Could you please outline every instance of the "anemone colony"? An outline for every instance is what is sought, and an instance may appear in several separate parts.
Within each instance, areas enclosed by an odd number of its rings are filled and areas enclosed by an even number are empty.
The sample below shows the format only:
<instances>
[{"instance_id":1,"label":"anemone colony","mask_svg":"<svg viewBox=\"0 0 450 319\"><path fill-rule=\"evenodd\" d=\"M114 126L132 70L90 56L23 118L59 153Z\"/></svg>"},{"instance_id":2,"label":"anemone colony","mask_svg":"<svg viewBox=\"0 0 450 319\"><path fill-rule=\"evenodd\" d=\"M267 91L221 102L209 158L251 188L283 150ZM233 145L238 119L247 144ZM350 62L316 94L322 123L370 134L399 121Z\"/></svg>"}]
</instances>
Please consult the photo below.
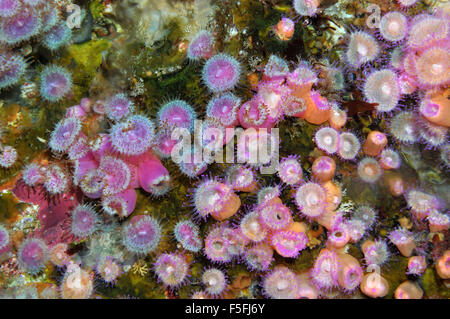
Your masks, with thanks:
<instances>
[{"instance_id":1,"label":"anemone colony","mask_svg":"<svg viewBox=\"0 0 450 319\"><path fill-rule=\"evenodd\" d=\"M379 24L374 25L365 3L353 1L242 0L238 1L161 1L159 5L144 0L138 7L126 1L83 0L80 29L68 27L66 9L72 1L0 0L0 296L4 298L119 298L125 296L140 298L449 298L450 271L449 224L449 158L448 129L450 125L450 5L434 1L393 1L381 4ZM217 152L235 142L224 133L233 127L245 130L236 140L236 148L243 150L239 162L215 163L203 158L193 161L195 147ZM278 160L272 175L264 173L269 160L252 161L251 153L257 149L265 131L272 142L279 131L280 147L270 149L269 161ZM180 127L194 136L194 147L183 148L180 162L171 156L181 140L174 135ZM159 18L159 26L149 23Z\"/></svg>"}]
</instances>

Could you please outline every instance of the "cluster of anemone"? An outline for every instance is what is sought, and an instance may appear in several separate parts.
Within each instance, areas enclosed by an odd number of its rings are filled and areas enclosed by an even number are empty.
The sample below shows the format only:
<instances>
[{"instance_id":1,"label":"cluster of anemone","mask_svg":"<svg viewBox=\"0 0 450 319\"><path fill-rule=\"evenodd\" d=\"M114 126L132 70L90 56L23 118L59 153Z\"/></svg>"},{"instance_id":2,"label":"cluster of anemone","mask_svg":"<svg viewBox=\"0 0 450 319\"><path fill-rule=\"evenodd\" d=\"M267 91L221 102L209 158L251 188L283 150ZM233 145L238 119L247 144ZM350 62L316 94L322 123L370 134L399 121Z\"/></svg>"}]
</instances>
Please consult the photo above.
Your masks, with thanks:
<instances>
[{"instance_id":1,"label":"cluster of anemone","mask_svg":"<svg viewBox=\"0 0 450 319\"><path fill-rule=\"evenodd\" d=\"M56 124L49 141L49 146L52 151L60 155L67 155L74 168L73 183L80 188L84 195L92 199L100 199L104 211L111 215L117 215L122 218L130 215L135 208L137 197L136 189L141 188L155 196L163 196L170 188L170 177L167 170L153 151L155 144L155 125L148 117L135 113L134 104L125 94L120 93L114 95L106 101L97 103L104 103L104 107L94 107L94 101L84 98L79 105L74 105L67 110L66 117ZM111 126L108 133L102 132L92 135L86 135L83 129L88 124L90 117L102 116L111 120Z\"/></svg>"},{"instance_id":2,"label":"cluster of anemone","mask_svg":"<svg viewBox=\"0 0 450 319\"><path fill-rule=\"evenodd\" d=\"M308 247L309 239L306 233L307 227L305 223L294 222L294 212L281 201L281 188L277 186L252 189L244 188L234 182L239 176L254 181L254 173L244 166L232 166L226 173L227 180L231 185L224 184L218 179L206 178L199 182L193 193L193 204L199 217L205 219L210 215L216 219L218 215L227 216L223 214L224 208L222 201L233 196L234 192L257 192L257 204L248 207L245 213L241 215L238 223L233 226L226 224L218 224L212 227L206 234L205 240L204 253L209 261L216 264L228 264L242 259L249 270L267 272L273 267L275 254L285 258L296 258ZM313 182L307 183L302 180L302 169L297 156L289 156L278 169L279 178L290 188L298 193L297 198L303 210L299 211L318 215L307 217L320 222L320 217L327 212L328 202L336 204L331 194L327 189L329 180L324 180L324 186ZM347 278L343 275L344 289L353 290L359 283L358 279L362 273L358 265L354 265L352 260L353 270L359 277L346 273ZM312 291L317 289L309 278L301 284ZM309 185L318 186L309 191ZM284 283L274 282L275 286L279 284L284 287ZM297 298L296 293L288 298ZM221 214L216 213L217 209L222 210ZM272 279L283 280L277 276ZM266 281L272 275L268 273ZM228 199L228 204L234 202ZM249 174L244 175L245 169ZM293 183L286 182L294 179ZM338 235L337 229L333 234ZM224 219L231 218L233 214ZM300 190L305 185L304 191ZM271 297L276 297L267 293Z\"/></svg>"},{"instance_id":3,"label":"cluster of anemone","mask_svg":"<svg viewBox=\"0 0 450 319\"><path fill-rule=\"evenodd\" d=\"M166 169L152 150L154 146L154 124L149 118L135 113L134 105L125 94L116 94L106 101L99 101L95 104L105 103L106 107L96 107L91 99L82 99L79 104L68 108L65 117L57 123L50 135L48 146L53 153L64 161L34 161L23 167L21 179L30 194L34 194L42 189L51 198L64 198L72 192L78 190L89 199L98 199L103 212L98 212L96 206L89 204L79 204L72 207L67 211L69 225L68 229L69 241L88 241L90 254L83 259L88 267L95 270L105 283L114 284L122 272L122 265L124 254L142 256L156 251L160 243L163 231L159 221L147 215L135 216L125 221L122 228L113 232L118 233L112 237L104 220L113 225L115 220L124 219L133 213L137 199L136 188L141 188L155 196L165 195L170 185L170 178ZM93 291L93 273L77 265L68 254L68 246L66 242L55 243L47 242L37 236L30 237L22 245L18 252L18 260L21 270L33 275L42 272L48 260L58 267L67 270L60 288L63 298L89 298ZM92 132L86 129L93 117L101 117L112 126L109 132ZM45 80L49 85L49 94L57 95L61 93L57 84L59 78L49 74ZM191 246L202 245L198 233ZM78 288L69 283L73 280L81 281ZM95 246L112 245L97 252ZM7 232L1 232L6 247ZM5 159L10 151L2 146ZM120 254L114 249L120 245Z\"/></svg>"},{"instance_id":4,"label":"cluster of anemone","mask_svg":"<svg viewBox=\"0 0 450 319\"><path fill-rule=\"evenodd\" d=\"M70 44L72 40L72 32L64 20L60 11L57 1L40 1L10 0L2 0L0 4L0 43L6 48L1 50L0 57L0 89L7 88L17 84L23 79L27 66L25 59L21 54L11 52L19 52L18 48L27 43L33 43L38 42L44 47L51 51L56 51ZM58 99L41 90L42 98L52 102ZM71 89L71 82L64 85ZM46 75L43 72L41 76Z\"/></svg>"},{"instance_id":5,"label":"cluster of anemone","mask_svg":"<svg viewBox=\"0 0 450 319\"><path fill-rule=\"evenodd\" d=\"M276 55L270 56L264 69L263 80L257 85L257 92L250 101L244 103L231 92L238 85L241 71L240 63L233 57L224 53L214 53L214 41L208 32L202 31L193 38L189 46L188 55L190 59L204 61L202 76L203 81L208 89L213 95L206 109L206 119L201 128L204 136L206 128L214 128L224 134L226 128L232 128L239 125L245 128L248 135L238 146L246 150L241 154L250 165L259 167L263 164L260 160L252 164L251 154L260 137L259 129L271 129L286 116L291 117L300 117L313 124L321 124L329 120L332 126L342 127L345 123L346 114L335 101L329 101L311 87L319 81L316 72L306 61L300 61L295 69L291 71L288 62ZM192 131L196 115L194 108L182 100L173 100L163 105L157 115L158 133L158 153L165 157L169 156L176 143L173 139L174 126ZM183 160L178 165L182 173L192 178L203 173L207 164L194 162L192 153L183 153ZM228 142L224 137L223 143L216 139L225 136L217 133L210 136L220 147ZM277 155L271 153L272 157Z\"/></svg>"},{"instance_id":6,"label":"cluster of anemone","mask_svg":"<svg viewBox=\"0 0 450 319\"><path fill-rule=\"evenodd\" d=\"M449 108L446 90L450 80L448 76L450 67L449 63L450 49L448 45L449 33L449 27L446 15L437 11L431 14L424 13L411 19L402 18L400 13L390 13L385 15L385 20L389 20L391 25L396 26L400 29L402 22L407 24L405 37L400 40L398 51L401 52L397 62L390 69L392 80L396 77L398 91L402 99L415 94L419 95L421 100L417 104L415 112L399 113L392 118L390 125L391 132L397 140L403 143L409 143L420 142L431 148L438 148L446 143L449 124L447 116ZM393 99L392 91L395 85L391 86L389 99ZM381 85L378 90L382 90Z\"/></svg>"},{"instance_id":7,"label":"cluster of anemone","mask_svg":"<svg viewBox=\"0 0 450 319\"><path fill-rule=\"evenodd\" d=\"M433 13L424 13L414 17L410 17L403 12L393 11L383 14L376 32L377 36L362 30L351 32L345 54L350 69L365 67L367 75L361 88L366 102L373 103L377 112L383 116L389 116L394 114L390 122L389 129L392 135L401 143L409 143L420 142L431 148L439 148L446 143L449 124L448 119L449 107L446 90L450 80L448 76L450 51L448 44L449 34L447 17L443 11L437 10ZM395 112L409 98L416 99L416 95L421 99L415 112ZM392 51L391 60L387 63L380 55L381 50ZM414 1L406 1L402 6L409 7L413 5Z\"/></svg>"}]
</instances>

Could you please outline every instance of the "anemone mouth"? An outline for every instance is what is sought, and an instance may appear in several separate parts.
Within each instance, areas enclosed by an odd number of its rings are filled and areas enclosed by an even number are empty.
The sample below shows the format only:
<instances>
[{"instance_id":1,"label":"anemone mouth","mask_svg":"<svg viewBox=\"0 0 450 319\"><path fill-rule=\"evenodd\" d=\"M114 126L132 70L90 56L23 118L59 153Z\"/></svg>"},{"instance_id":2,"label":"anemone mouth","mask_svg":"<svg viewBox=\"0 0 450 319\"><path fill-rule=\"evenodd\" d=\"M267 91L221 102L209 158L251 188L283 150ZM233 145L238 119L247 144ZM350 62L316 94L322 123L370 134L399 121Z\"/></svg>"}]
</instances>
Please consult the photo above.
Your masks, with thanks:
<instances>
[{"instance_id":1,"label":"anemone mouth","mask_svg":"<svg viewBox=\"0 0 450 319\"><path fill-rule=\"evenodd\" d=\"M382 35L385 39L389 41L396 42L401 40L405 38L407 31L407 20L405 16L399 12L391 12L384 15L380 22L380 31Z\"/></svg>"},{"instance_id":2,"label":"anemone mouth","mask_svg":"<svg viewBox=\"0 0 450 319\"><path fill-rule=\"evenodd\" d=\"M433 102L428 100L423 100L420 105L420 111L423 115L427 117L431 117L436 116L439 112L440 108L439 104Z\"/></svg>"},{"instance_id":3,"label":"anemone mouth","mask_svg":"<svg viewBox=\"0 0 450 319\"><path fill-rule=\"evenodd\" d=\"M124 118L130 114L134 111L134 106L132 102L128 99L126 95L119 93L114 96L110 99L106 105L107 116L112 120L118 121Z\"/></svg>"},{"instance_id":4,"label":"anemone mouth","mask_svg":"<svg viewBox=\"0 0 450 319\"><path fill-rule=\"evenodd\" d=\"M359 284L362 278L362 273L357 270L353 269L347 274L346 279L346 283L347 289L352 290L356 288Z\"/></svg>"},{"instance_id":5,"label":"anemone mouth","mask_svg":"<svg viewBox=\"0 0 450 319\"><path fill-rule=\"evenodd\" d=\"M238 62L232 57L225 54L217 54L208 60L205 65L203 69L203 79L206 84L211 91L216 92L220 92L228 90L234 87L237 83L239 79L240 73L240 66Z\"/></svg>"},{"instance_id":6,"label":"anemone mouth","mask_svg":"<svg viewBox=\"0 0 450 319\"><path fill-rule=\"evenodd\" d=\"M206 113L208 117L214 118L218 118L220 122L223 126L227 126L233 124L237 119L237 115L238 109L240 105L240 99L231 93L227 93L212 100L208 104Z\"/></svg>"},{"instance_id":7,"label":"anemone mouth","mask_svg":"<svg viewBox=\"0 0 450 319\"><path fill-rule=\"evenodd\" d=\"M106 196L114 195L120 192L125 190L129 185L131 178L131 173L129 168L125 162L119 159L109 156L105 156L107 157L103 157L100 163L99 171L104 174L103 179L105 182L102 193Z\"/></svg>"},{"instance_id":8,"label":"anemone mouth","mask_svg":"<svg viewBox=\"0 0 450 319\"><path fill-rule=\"evenodd\" d=\"M93 194L100 191L104 188L105 184L105 181L100 173L100 172L95 169L90 171L81 179L80 183L80 187L84 193L91 194Z\"/></svg>"},{"instance_id":9,"label":"anemone mouth","mask_svg":"<svg viewBox=\"0 0 450 319\"><path fill-rule=\"evenodd\" d=\"M20 3L14 0L1 0L0 3L0 17L5 18L11 17L17 13L20 7Z\"/></svg>"},{"instance_id":10,"label":"anemone mouth","mask_svg":"<svg viewBox=\"0 0 450 319\"><path fill-rule=\"evenodd\" d=\"M351 34L349 44L346 52L346 56L349 63L352 67L358 67L369 62L374 60L378 56L379 52L379 47L376 41L372 36L367 33L360 31Z\"/></svg>"},{"instance_id":11,"label":"anemone mouth","mask_svg":"<svg viewBox=\"0 0 450 319\"><path fill-rule=\"evenodd\" d=\"M241 220L240 225L240 229L245 236L254 242L259 242L265 239L267 235L266 231L261 224L259 220L259 215L257 211L254 211L249 213Z\"/></svg>"},{"instance_id":12,"label":"anemone mouth","mask_svg":"<svg viewBox=\"0 0 450 319\"><path fill-rule=\"evenodd\" d=\"M68 118L59 122L54 130L51 135L49 143L50 148L55 151L61 151L59 152L67 151L74 142L77 137L81 131L81 123L78 119L74 118Z\"/></svg>"},{"instance_id":13,"label":"anemone mouth","mask_svg":"<svg viewBox=\"0 0 450 319\"><path fill-rule=\"evenodd\" d=\"M164 124L175 128L179 127L186 128L190 130L193 128L193 123L196 116L194 109L187 103L182 100L174 100L162 106L160 110L157 115L160 124L164 123Z\"/></svg>"},{"instance_id":14,"label":"anemone mouth","mask_svg":"<svg viewBox=\"0 0 450 319\"><path fill-rule=\"evenodd\" d=\"M123 231L124 237L124 243L128 250L132 252L139 253L149 253L154 251L158 247L160 240L161 236L161 232L160 227L157 221L151 217L144 215L144 217L137 219L135 218L140 216L135 217L125 227Z\"/></svg>"},{"instance_id":15,"label":"anemone mouth","mask_svg":"<svg viewBox=\"0 0 450 319\"><path fill-rule=\"evenodd\" d=\"M16 149L11 146L0 146L0 167L7 168L9 168L13 166L17 159L18 155Z\"/></svg>"},{"instance_id":16,"label":"anemone mouth","mask_svg":"<svg viewBox=\"0 0 450 319\"><path fill-rule=\"evenodd\" d=\"M315 183L310 182L305 184L298 188L296 193L295 198L297 205L303 214L309 217L316 217L321 215L325 211L326 207L325 200L326 202L326 193L324 189L320 185Z\"/></svg>"},{"instance_id":17,"label":"anemone mouth","mask_svg":"<svg viewBox=\"0 0 450 319\"><path fill-rule=\"evenodd\" d=\"M255 180L253 172L249 169L242 166L237 166L233 168L228 172L228 177L230 184L231 184L235 187L240 188L251 186L252 184Z\"/></svg>"},{"instance_id":18,"label":"anemone mouth","mask_svg":"<svg viewBox=\"0 0 450 319\"><path fill-rule=\"evenodd\" d=\"M292 221L292 215L290 210L286 206L278 204L270 204L263 207L260 211L260 219L263 225L269 229L278 230L282 229L288 226Z\"/></svg>"},{"instance_id":19,"label":"anemone mouth","mask_svg":"<svg viewBox=\"0 0 450 319\"><path fill-rule=\"evenodd\" d=\"M293 95L289 95L282 103L281 106L285 114L289 116L293 116L305 112L307 107L305 102L304 99L297 97Z\"/></svg>"},{"instance_id":20,"label":"anemone mouth","mask_svg":"<svg viewBox=\"0 0 450 319\"><path fill-rule=\"evenodd\" d=\"M219 251L223 251L225 247L224 242L218 239L217 239L213 241L211 245L214 250Z\"/></svg>"},{"instance_id":21,"label":"anemone mouth","mask_svg":"<svg viewBox=\"0 0 450 319\"><path fill-rule=\"evenodd\" d=\"M20 12L7 18L1 19L3 20L0 24L0 32L2 36L3 41L9 44L15 44L29 39L38 34L41 24L41 20L38 15L34 14L30 11L24 10Z\"/></svg>"},{"instance_id":22,"label":"anemone mouth","mask_svg":"<svg viewBox=\"0 0 450 319\"><path fill-rule=\"evenodd\" d=\"M197 190L194 196L194 200L195 206L198 212L205 216L210 215L208 214L216 213L223 209L224 206L232 194L232 189L227 185L214 181L207 181L199 185Z\"/></svg>"},{"instance_id":23,"label":"anemone mouth","mask_svg":"<svg viewBox=\"0 0 450 319\"><path fill-rule=\"evenodd\" d=\"M366 45L362 44L358 44L356 50L358 53L360 55L364 57L365 55L366 57L368 53L368 49Z\"/></svg>"},{"instance_id":24,"label":"anemone mouth","mask_svg":"<svg viewBox=\"0 0 450 319\"><path fill-rule=\"evenodd\" d=\"M289 269L285 267L281 267L275 270L264 279L263 286L266 294L273 298L280 299L291 299L296 298L298 294L298 290L296 278L295 274Z\"/></svg>"},{"instance_id":25,"label":"anemone mouth","mask_svg":"<svg viewBox=\"0 0 450 319\"><path fill-rule=\"evenodd\" d=\"M290 158L283 160L279 165L278 170L278 174L281 180L285 183L291 185L293 185L300 182L302 178L302 169L300 164L296 159L292 158Z\"/></svg>"},{"instance_id":26,"label":"anemone mouth","mask_svg":"<svg viewBox=\"0 0 450 319\"><path fill-rule=\"evenodd\" d=\"M397 105L400 97L400 92L397 75L392 71L388 69L375 71L369 75L364 85L364 94L367 100L371 103L377 103L376 109L380 112L389 112L393 110Z\"/></svg>"},{"instance_id":27,"label":"anemone mouth","mask_svg":"<svg viewBox=\"0 0 450 319\"><path fill-rule=\"evenodd\" d=\"M338 132L332 128L328 127L325 127L318 130L315 135L315 141L318 148L325 151L330 154L334 153L338 150L339 146L339 140L340 140Z\"/></svg>"}]
</instances>

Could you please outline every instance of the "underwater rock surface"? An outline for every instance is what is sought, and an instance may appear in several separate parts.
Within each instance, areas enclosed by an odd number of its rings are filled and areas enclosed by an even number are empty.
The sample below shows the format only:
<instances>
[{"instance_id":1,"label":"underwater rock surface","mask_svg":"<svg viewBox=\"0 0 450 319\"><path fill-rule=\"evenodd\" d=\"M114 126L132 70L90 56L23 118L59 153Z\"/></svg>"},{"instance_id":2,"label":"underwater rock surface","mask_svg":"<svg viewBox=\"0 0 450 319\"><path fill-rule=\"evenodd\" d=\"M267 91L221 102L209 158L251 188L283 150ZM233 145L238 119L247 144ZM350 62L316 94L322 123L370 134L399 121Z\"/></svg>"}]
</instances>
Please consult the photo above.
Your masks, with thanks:
<instances>
[{"instance_id":1,"label":"underwater rock surface","mask_svg":"<svg viewBox=\"0 0 450 319\"><path fill-rule=\"evenodd\" d=\"M55 1L0 0L0 298L217 298L344 299L349 298L448 299L450 280L449 209L450 205L448 129L450 125L450 7L447 1L424 1L186 0L124 0Z\"/></svg>"}]
</instances>

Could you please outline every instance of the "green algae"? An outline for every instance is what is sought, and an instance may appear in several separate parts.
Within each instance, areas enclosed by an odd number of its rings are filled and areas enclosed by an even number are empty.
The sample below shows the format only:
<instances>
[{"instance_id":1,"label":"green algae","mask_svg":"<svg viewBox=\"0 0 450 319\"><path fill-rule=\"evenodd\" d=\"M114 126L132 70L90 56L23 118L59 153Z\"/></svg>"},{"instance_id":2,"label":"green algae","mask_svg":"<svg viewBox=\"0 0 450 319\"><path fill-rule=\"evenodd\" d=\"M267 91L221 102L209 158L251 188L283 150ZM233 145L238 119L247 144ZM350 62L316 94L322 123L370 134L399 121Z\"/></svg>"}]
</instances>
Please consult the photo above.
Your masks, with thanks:
<instances>
[{"instance_id":1,"label":"green algae","mask_svg":"<svg viewBox=\"0 0 450 319\"><path fill-rule=\"evenodd\" d=\"M406 273L408 262L408 258L401 256L393 256L387 264L382 267L381 271L381 275L388 281L389 285L389 290L388 295L384 298L393 298L395 290L400 284L408 279Z\"/></svg>"},{"instance_id":2,"label":"green algae","mask_svg":"<svg viewBox=\"0 0 450 319\"><path fill-rule=\"evenodd\" d=\"M309 169L309 164L307 160L311 151L315 148L313 137L315 132L319 127L316 125L311 124L301 119L289 119L279 124L280 142L280 151L282 155L287 156L291 154L298 154L303 160L301 161L302 165L307 165L304 169Z\"/></svg>"},{"instance_id":3,"label":"green algae","mask_svg":"<svg viewBox=\"0 0 450 319\"><path fill-rule=\"evenodd\" d=\"M431 299L438 298L446 298L446 299L450 298L450 289L447 288L443 282L443 280L437 276L435 269L431 268L427 268L423 274L421 280L422 286L424 290L425 296Z\"/></svg>"},{"instance_id":4,"label":"green algae","mask_svg":"<svg viewBox=\"0 0 450 319\"><path fill-rule=\"evenodd\" d=\"M292 263L289 264L289 267L292 267L292 270L297 273L311 269L317 256L318 256L321 249L321 247L316 247L312 249L306 249L301 251L298 257L294 259Z\"/></svg>"},{"instance_id":5,"label":"green algae","mask_svg":"<svg viewBox=\"0 0 450 319\"><path fill-rule=\"evenodd\" d=\"M13 218L17 216L19 212L18 205L19 204L17 198L10 192L1 192L0 195L0 222L3 223L7 222L8 220Z\"/></svg>"},{"instance_id":6,"label":"green algae","mask_svg":"<svg viewBox=\"0 0 450 319\"><path fill-rule=\"evenodd\" d=\"M53 127L63 114L58 108L54 108L51 112L45 108L37 110L15 104L2 107L0 114L0 123L3 128L3 143L14 147L18 153L18 160L10 169L0 169L0 184L6 183L12 177L17 175L24 165L28 163L40 153L46 150L47 146L46 143L50 132L49 128Z\"/></svg>"},{"instance_id":7,"label":"green algae","mask_svg":"<svg viewBox=\"0 0 450 319\"><path fill-rule=\"evenodd\" d=\"M165 294L162 285L156 281L156 279L151 278L148 276L152 276L150 273L143 277L139 275L128 272L123 275L119 277L116 286L112 290L105 289L103 293L110 298L115 298L119 295L131 296L139 298L161 299L165 298Z\"/></svg>"},{"instance_id":8,"label":"green algae","mask_svg":"<svg viewBox=\"0 0 450 319\"><path fill-rule=\"evenodd\" d=\"M199 80L200 69L194 65L190 65L180 71L169 76L165 76L146 80L145 83L147 93L146 98L146 111L151 114L156 114L156 113L164 102L176 98L181 98L187 100L195 107L206 106L208 95L203 87L200 78ZM197 112L201 112L200 108Z\"/></svg>"}]
</instances>

